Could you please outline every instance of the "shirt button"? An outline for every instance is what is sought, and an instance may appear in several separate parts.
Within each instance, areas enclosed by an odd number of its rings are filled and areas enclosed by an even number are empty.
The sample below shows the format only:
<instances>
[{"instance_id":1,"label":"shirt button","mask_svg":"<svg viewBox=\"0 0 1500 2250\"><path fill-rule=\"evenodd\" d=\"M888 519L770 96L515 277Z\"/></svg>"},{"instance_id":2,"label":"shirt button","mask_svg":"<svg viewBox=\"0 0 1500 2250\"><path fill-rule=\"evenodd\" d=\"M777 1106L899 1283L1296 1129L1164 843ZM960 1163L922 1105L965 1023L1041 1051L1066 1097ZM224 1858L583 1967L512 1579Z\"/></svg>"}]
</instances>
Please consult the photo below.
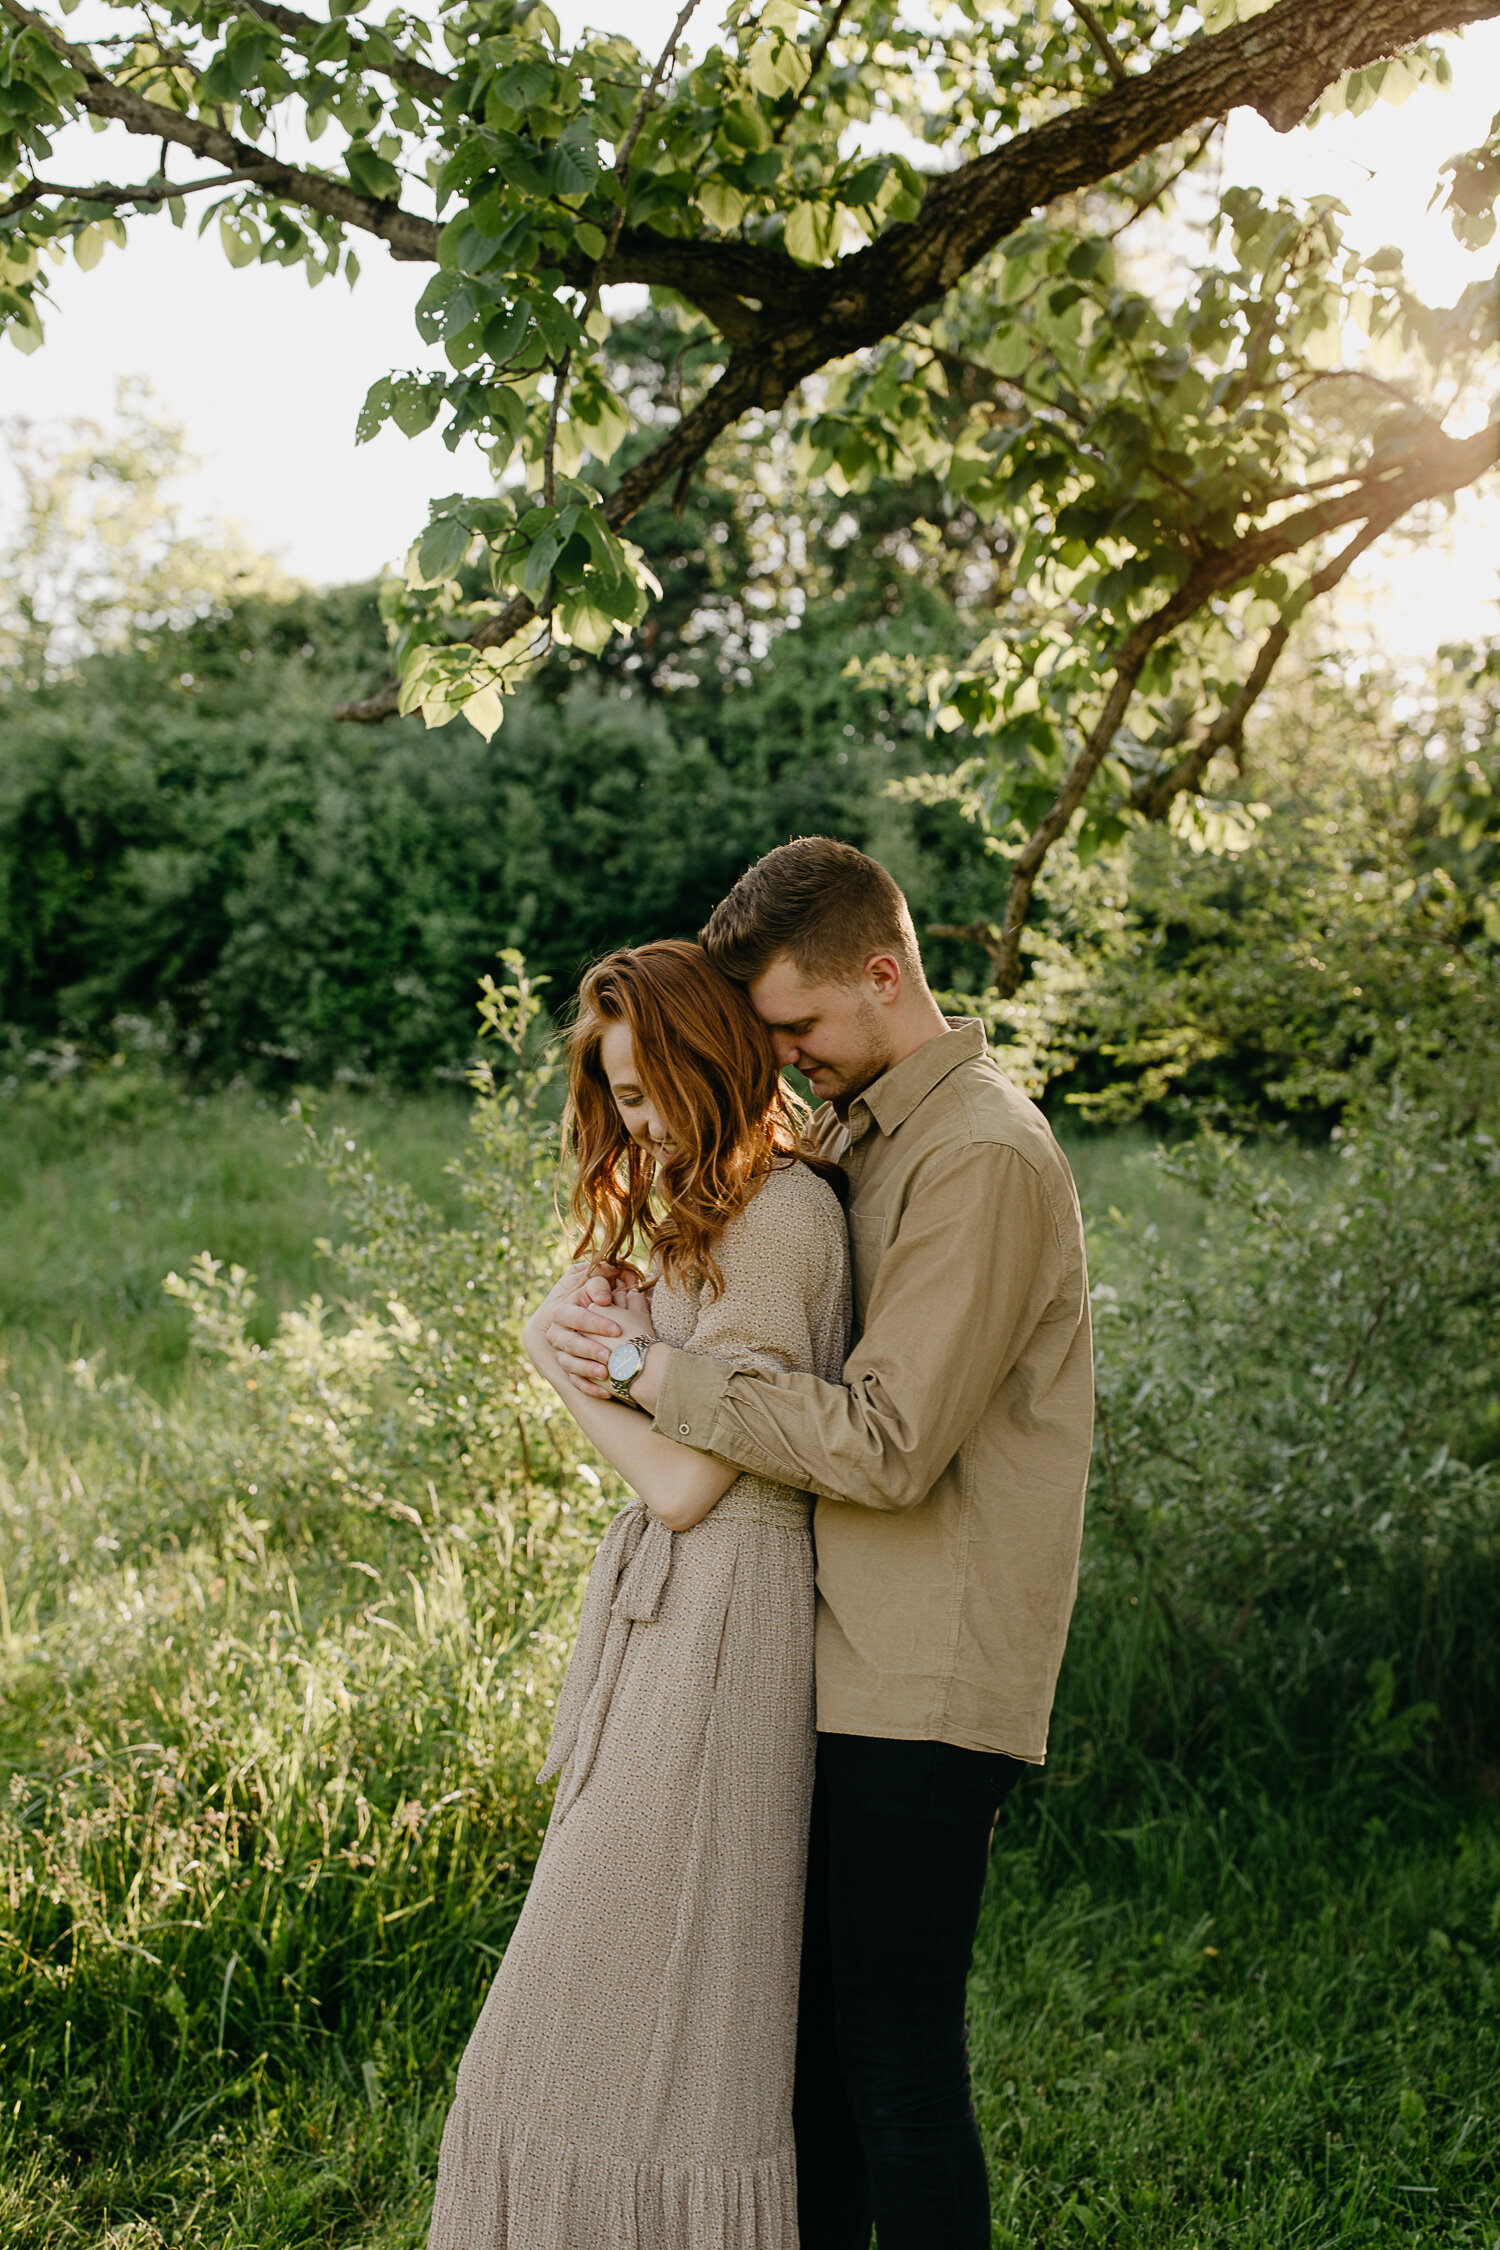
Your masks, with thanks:
<instances>
[{"instance_id":1,"label":"shirt button","mask_svg":"<svg viewBox=\"0 0 1500 2250\"><path fill-rule=\"evenodd\" d=\"M686 1421L679 1423L678 1430L679 1436L686 1437L690 1435L690 1424Z\"/></svg>"}]
</instances>

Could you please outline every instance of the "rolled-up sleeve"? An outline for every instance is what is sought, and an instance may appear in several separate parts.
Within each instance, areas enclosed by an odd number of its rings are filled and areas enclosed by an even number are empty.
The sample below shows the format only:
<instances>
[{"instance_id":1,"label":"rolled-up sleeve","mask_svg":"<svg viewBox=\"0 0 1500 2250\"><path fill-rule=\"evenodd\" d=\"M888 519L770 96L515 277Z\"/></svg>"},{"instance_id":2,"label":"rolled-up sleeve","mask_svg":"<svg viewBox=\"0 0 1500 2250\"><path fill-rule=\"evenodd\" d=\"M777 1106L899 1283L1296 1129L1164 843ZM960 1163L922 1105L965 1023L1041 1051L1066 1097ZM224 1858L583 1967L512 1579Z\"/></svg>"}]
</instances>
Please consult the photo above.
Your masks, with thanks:
<instances>
[{"instance_id":1,"label":"rolled-up sleeve","mask_svg":"<svg viewBox=\"0 0 1500 2250\"><path fill-rule=\"evenodd\" d=\"M825 1496L884 1511L906 1511L924 1500L1013 1366L1063 1278L1063 1252L1045 1188L1027 1159L1006 1143L975 1141L934 1151L916 1168L899 1212L890 1214L860 1338L837 1385L804 1374L738 1369L678 1352L669 1359L654 1420L659 1432L757 1473Z\"/></svg>"}]
</instances>

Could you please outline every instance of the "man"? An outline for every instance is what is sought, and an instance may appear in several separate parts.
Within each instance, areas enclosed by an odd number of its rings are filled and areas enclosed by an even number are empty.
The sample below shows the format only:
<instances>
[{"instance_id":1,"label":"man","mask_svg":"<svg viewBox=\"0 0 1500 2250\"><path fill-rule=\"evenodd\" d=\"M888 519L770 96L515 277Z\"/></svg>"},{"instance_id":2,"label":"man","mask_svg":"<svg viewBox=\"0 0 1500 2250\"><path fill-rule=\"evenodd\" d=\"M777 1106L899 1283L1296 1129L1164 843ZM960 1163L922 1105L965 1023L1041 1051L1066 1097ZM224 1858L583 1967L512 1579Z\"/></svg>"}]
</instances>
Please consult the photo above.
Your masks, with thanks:
<instances>
[{"instance_id":1,"label":"man","mask_svg":"<svg viewBox=\"0 0 1500 2250\"><path fill-rule=\"evenodd\" d=\"M881 2250L988 2250L987 2178L970 2096L964 2028L965 1987L997 1810L1024 1765L1040 1763L1074 1593L1092 1420L1092 1369L1083 1234L1071 1173L1043 1118L997 1069L977 1022L948 1023L927 989L907 901L879 863L829 838L801 838L772 852L743 875L701 933L706 951L747 990L784 1066L800 1068L818 1096L817 1151L847 1170L856 1329L842 1384L741 1368L653 1345L632 1389L661 1432L747 1469L816 1492L818 1762L810 1851L795 2103L803 2250L868 2250L872 2223ZM617 1326L585 1296L559 1310L550 1338L574 1379L597 1384Z\"/></svg>"}]
</instances>

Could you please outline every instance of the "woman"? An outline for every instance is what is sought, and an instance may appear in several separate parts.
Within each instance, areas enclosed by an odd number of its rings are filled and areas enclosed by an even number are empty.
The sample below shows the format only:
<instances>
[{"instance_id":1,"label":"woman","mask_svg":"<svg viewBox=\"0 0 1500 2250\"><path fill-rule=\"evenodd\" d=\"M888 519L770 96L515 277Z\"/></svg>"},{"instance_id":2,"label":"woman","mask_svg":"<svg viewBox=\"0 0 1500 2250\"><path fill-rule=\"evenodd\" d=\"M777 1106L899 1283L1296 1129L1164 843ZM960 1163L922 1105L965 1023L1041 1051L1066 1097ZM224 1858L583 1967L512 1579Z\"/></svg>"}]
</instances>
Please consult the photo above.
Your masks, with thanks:
<instances>
[{"instance_id":1,"label":"woman","mask_svg":"<svg viewBox=\"0 0 1500 2250\"><path fill-rule=\"evenodd\" d=\"M615 1518L594 1563L544 1774L558 1773L557 1799L527 1901L462 2062L442 2150L429 2250L795 2250L797 2234L791 2103L797 1976L813 1751L813 1586L808 1497L660 1437L631 1404L593 1400L567 1381L544 1338L552 1306L587 1270L578 1265L527 1324L525 1348L587 1434L640 1496ZM840 1374L850 1313L846 1229L833 1187L798 1158L798 1122L764 1030L745 997L694 946L672 942L613 954L586 976L569 1045L568 1143L575 1170L576 1255L615 1265L644 1237L655 1265L650 1297L620 1286L624 1331L770 1370Z\"/></svg>"}]
</instances>

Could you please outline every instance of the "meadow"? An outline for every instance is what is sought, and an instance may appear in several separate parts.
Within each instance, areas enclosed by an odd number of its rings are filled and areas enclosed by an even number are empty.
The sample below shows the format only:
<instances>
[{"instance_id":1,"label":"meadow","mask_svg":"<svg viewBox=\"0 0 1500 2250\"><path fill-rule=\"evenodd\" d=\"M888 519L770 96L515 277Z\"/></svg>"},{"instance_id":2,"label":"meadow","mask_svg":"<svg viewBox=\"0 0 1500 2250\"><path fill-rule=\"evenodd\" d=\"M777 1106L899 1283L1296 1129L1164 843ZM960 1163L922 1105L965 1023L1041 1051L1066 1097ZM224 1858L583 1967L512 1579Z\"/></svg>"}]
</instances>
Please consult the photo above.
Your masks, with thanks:
<instances>
[{"instance_id":1,"label":"meadow","mask_svg":"<svg viewBox=\"0 0 1500 2250\"><path fill-rule=\"evenodd\" d=\"M503 1069L478 1099L331 1095L291 1116L252 1091L195 1097L145 1067L7 1101L0 1171L0 1662L0 2239L8 2245L384 2250L418 2243L455 2062L520 1903L547 1809L534 1781L582 1567L617 1494L517 1361L515 1324L551 1263L550 1088L525 1044L525 988L491 1000ZM977 2098L993 2169L997 2245L1494 2245L1500 2241L1500 1790L1493 1319L1500 1208L1491 1144L1407 1113L1314 1155L1199 1141L1162 1164L1139 1129L1070 1144L1092 1232L1102 1419L1084 1577L1049 1768L1019 1791L1000 1832L971 1995Z\"/></svg>"}]
</instances>

